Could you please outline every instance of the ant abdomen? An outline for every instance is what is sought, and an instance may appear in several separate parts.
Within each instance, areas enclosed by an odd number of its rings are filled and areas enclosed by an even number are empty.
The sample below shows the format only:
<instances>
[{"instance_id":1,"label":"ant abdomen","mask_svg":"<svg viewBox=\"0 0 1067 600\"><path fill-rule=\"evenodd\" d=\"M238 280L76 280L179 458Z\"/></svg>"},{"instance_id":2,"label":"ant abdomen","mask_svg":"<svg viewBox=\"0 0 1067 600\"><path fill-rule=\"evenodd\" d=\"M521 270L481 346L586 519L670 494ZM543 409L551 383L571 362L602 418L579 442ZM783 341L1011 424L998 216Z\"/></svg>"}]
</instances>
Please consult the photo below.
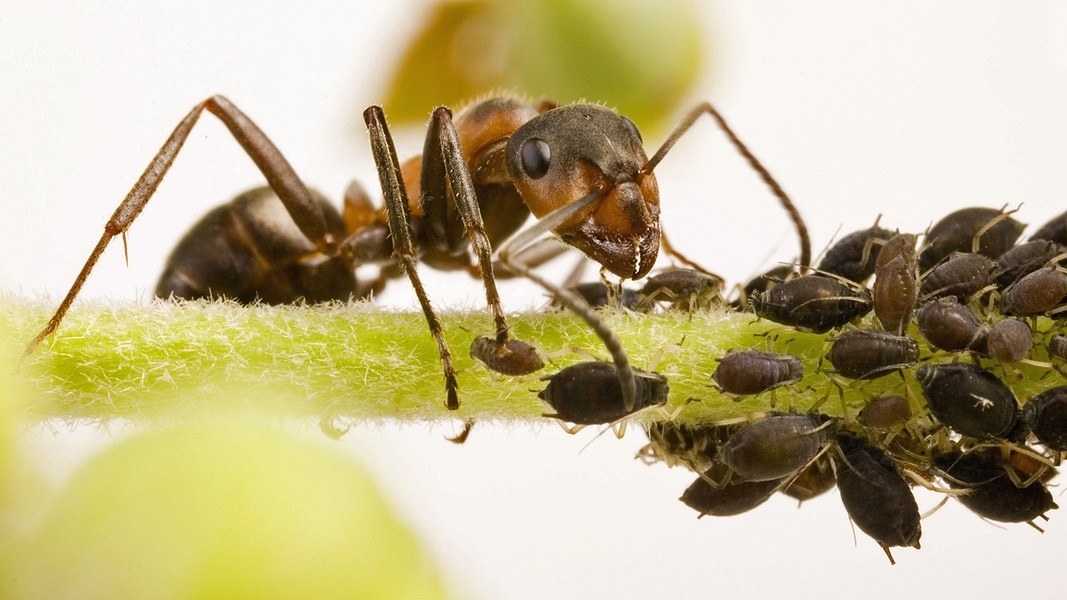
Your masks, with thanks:
<instances>
[{"instance_id":1,"label":"ant abdomen","mask_svg":"<svg viewBox=\"0 0 1067 600\"><path fill-rule=\"evenodd\" d=\"M267 186L245 192L233 200L210 211L185 234L170 255L155 292L158 297L185 299L224 298L246 304L258 301L270 304L292 303L302 299L309 303L348 299L357 292L357 283L352 264L343 258L324 256L301 232L275 193ZM319 194L312 192L314 198L322 208L328 230L337 240L346 237L341 214Z\"/></svg>"}]
</instances>

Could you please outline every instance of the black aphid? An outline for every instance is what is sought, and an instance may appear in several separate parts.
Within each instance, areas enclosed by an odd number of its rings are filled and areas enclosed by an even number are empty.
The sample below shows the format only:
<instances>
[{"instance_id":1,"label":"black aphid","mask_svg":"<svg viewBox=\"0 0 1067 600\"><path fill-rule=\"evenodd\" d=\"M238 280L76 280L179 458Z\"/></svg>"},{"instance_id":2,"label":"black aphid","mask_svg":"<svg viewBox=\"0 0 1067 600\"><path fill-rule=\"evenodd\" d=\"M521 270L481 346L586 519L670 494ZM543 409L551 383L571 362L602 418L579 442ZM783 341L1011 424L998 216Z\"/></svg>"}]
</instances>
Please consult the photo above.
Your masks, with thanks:
<instances>
[{"instance_id":1,"label":"black aphid","mask_svg":"<svg viewBox=\"0 0 1067 600\"><path fill-rule=\"evenodd\" d=\"M958 254L934 267L922 280L920 287L921 296L926 299L954 296L962 302L991 283L995 266L991 258L975 253Z\"/></svg>"},{"instance_id":2,"label":"black aphid","mask_svg":"<svg viewBox=\"0 0 1067 600\"><path fill-rule=\"evenodd\" d=\"M952 364L922 365L915 371L931 413L943 424L963 435L985 439L993 438L1002 439L1007 437L1015 427L1019 411L1017 402L1010 389L992 373L970 363L950 363Z\"/></svg>"},{"instance_id":3,"label":"black aphid","mask_svg":"<svg viewBox=\"0 0 1067 600\"><path fill-rule=\"evenodd\" d=\"M659 374L634 370L637 392L636 401L632 411L626 410L615 363L594 361L572 365L553 375L542 378L549 381L548 386L537 395L557 412L545 416L580 425L613 423L643 408L664 404L668 398L669 388L666 378Z\"/></svg>"},{"instance_id":4,"label":"black aphid","mask_svg":"<svg viewBox=\"0 0 1067 600\"><path fill-rule=\"evenodd\" d=\"M761 317L802 330L823 333L847 323L858 317L868 313L872 307L872 295L864 288L856 288L829 277L812 275L798 277L778 283L764 292L753 296L752 302L756 312Z\"/></svg>"},{"instance_id":5,"label":"black aphid","mask_svg":"<svg viewBox=\"0 0 1067 600\"><path fill-rule=\"evenodd\" d=\"M973 207L959 210L949 214L930 228L925 237L924 248L920 255L919 264L922 271L928 270L954 252L975 252L991 258L999 256L1012 247L1026 226L1000 210L980 207ZM980 233L977 250L973 249L976 236Z\"/></svg>"},{"instance_id":6,"label":"black aphid","mask_svg":"<svg viewBox=\"0 0 1067 600\"><path fill-rule=\"evenodd\" d=\"M915 364L918 360L919 351L917 342L911 338L880 331L857 329L844 332L833 341L828 357L836 372L846 377L854 379L874 379Z\"/></svg>"},{"instance_id":7,"label":"black aphid","mask_svg":"<svg viewBox=\"0 0 1067 600\"><path fill-rule=\"evenodd\" d=\"M1020 487L1013 482L1002 463L998 448L991 451L975 450L964 453L953 453L937 458L936 463L947 474L944 478L951 488L967 491L955 497L965 506L983 518L1001 522L1031 522L1057 507L1045 485L1039 481L1034 481L1024 487Z\"/></svg>"},{"instance_id":8,"label":"black aphid","mask_svg":"<svg viewBox=\"0 0 1067 600\"><path fill-rule=\"evenodd\" d=\"M844 507L855 524L881 546L892 564L896 564L889 548L895 546L920 547L921 528L918 508L909 486L899 472L895 463L878 449L850 435L843 435L837 440L844 458L837 465L837 484Z\"/></svg>"},{"instance_id":9,"label":"black aphid","mask_svg":"<svg viewBox=\"0 0 1067 600\"><path fill-rule=\"evenodd\" d=\"M699 513L699 518L707 515L718 516L731 516L744 513L764 503L780 485L780 480L749 481L731 473L729 468L721 463L715 463L702 477L698 477L685 491L679 500Z\"/></svg>"},{"instance_id":10,"label":"black aphid","mask_svg":"<svg viewBox=\"0 0 1067 600\"><path fill-rule=\"evenodd\" d=\"M836 275L857 283L861 283L871 276L875 270L875 263L880 249L886 240L893 236L894 232L875 226L866 229L853 232L843 237L827 250L817 269L822 272Z\"/></svg>"},{"instance_id":11,"label":"black aphid","mask_svg":"<svg viewBox=\"0 0 1067 600\"><path fill-rule=\"evenodd\" d=\"M917 322L920 331L930 345L942 350L950 351L979 350L985 349L987 330L970 308L961 304L953 296L926 302L917 312Z\"/></svg>"},{"instance_id":12,"label":"black aphid","mask_svg":"<svg viewBox=\"0 0 1067 600\"><path fill-rule=\"evenodd\" d=\"M780 386L797 382L804 376L803 364L799 358L793 356L755 350L731 351L721 359L712 377L718 386L726 393L741 395L749 395L761 393Z\"/></svg>"},{"instance_id":13,"label":"black aphid","mask_svg":"<svg viewBox=\"0 0 1067 600\"><path fill-rule=\"evenodd\" d=\"M1023 420L1040 443L1051 449L1062 451L1067 451L1067 386L1058 386L1045 391L1031 398L1024 407L1022 413Z\"/></svg>"},{"instance_id":14,"label":"black aphid","mask_svg":"<svg viewBox=\"0 0 1067 600\"><path fill-rule=\"evenodd\" d=\"M749 423L731 436L720 450L719 459L744 479L751 481L763 481L780 479L796 472L818 454L829 437L830 424L826 418L819 415L786 413L774 414Z\"/></svg>"}]
</instances>

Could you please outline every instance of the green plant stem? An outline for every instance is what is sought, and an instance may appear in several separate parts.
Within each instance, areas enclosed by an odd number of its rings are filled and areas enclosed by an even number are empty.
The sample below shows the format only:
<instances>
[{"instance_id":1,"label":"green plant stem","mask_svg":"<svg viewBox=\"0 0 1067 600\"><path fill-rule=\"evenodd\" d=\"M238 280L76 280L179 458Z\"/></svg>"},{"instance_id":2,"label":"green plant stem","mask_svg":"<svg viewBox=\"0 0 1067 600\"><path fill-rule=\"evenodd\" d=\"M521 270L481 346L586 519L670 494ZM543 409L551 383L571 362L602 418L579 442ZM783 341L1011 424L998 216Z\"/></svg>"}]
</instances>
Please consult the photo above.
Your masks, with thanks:
<instances>
[{"instance_id":1,"label":"green plant stem","mask_svg":"<svg viewBox=\"0 0 1067 600\"><path fill-rule=\"evenodd\" d=\"M17 378L31 399L28 413L33 419L94 420L142 417L202 406L235 405L305 417L371 420L431 421L456 417L508 421L540 419L547 409L535 394L546 385L539 379L577 361L609 357L600 340L575 316L555 309L511 315L514 336L537 345L549 362L543 372L520 378L495 375L469 357L467 349L474 336L491 333L491 319L483 312L444 312L442 322L456 360L462 405L458 412L445 411L443 378L437 351L420 313L396 311L365 303L308 307L239 306L229 303L80 304L71 311L57 334L20 363L19 352L50 317L50 304L0 297L0 327L12 348L9 364L19 364ZM620 336L635 366L667 375L671 388L667 412L683 407L676 417L685 423L731 419L772 408L806 410L814 406L833 415L850 412L881 391L890 390L920 400L912 374L857 383L834 379L824 360L828 336L797 332L747 314L723 310L645 314L605 311L601 315ZM772 349L802 357L806 377L794 386L740 399L719 392L711 378L719 359L730 349ZM1021 400L1039 386L1046 369L1025 367L1010 379ZM663 413L649 412L644 418L663 418Z\"/></svg>"}]
</instances>

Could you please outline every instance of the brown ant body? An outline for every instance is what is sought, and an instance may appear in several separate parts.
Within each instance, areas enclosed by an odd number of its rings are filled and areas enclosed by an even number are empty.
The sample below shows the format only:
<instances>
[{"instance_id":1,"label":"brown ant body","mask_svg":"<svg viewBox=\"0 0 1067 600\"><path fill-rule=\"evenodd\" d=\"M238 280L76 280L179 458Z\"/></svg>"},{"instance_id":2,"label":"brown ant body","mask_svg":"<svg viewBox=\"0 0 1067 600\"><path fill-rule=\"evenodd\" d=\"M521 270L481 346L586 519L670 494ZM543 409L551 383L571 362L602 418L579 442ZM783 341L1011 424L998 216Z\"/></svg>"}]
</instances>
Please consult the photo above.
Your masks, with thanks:
<instances>
[{"instance_id":1,"label":"brown ant body","mask_svg":"<svg viewBox=\"0 0 1067 600\"><path fill-rule=\"evenodd\" d=\"M811 261L806 228L789 199L709 103L695 107L649 160L634 122L607 108L592 104L533 104L509 97L488 99L471 105L454 117L447 107L433 111L422 155L400 164L381 107L373 106L364 113L384 195L384 209L376 208L356 185L346 193L343 215L308 189L273 143L240 109L220 95L197 104L180 122L107 223L102 236L49 323L28 346L27 354L56 330L103 251L115 236L123 235L153 195L204 110L219 118L262 172L271 188L251 192L205 216L177 247L157 288L157 295L189 298L226 296L241 301L285 302L361 298L380 290L387 279L406 273L413 285L443 363L448 409L458 409L457 385L451 355L429 297L418 276L417 262L442 270L465 270L482 278L496 333L474 339L473 354L500 372L525 375L543 366L529 345L511 338L495 283L494 256L509 270L531 278L592 324L608 346L617 364L627 409L634 406L636 387L622 347L580 300L529 272L529 268L564 251L564 245L527 264L518 252L550 233L569 246L577 248L621 279L639 279L651 270L661 247L658 188L653 170L674 144L702 114L710 114L773 191L793 219L801 239L801 268ZM377 281L357 282L353 270L363 264L382 265ZM522 228L531 213L540 221L503 247L499 246Z\"/></svg>"}]
</instances>

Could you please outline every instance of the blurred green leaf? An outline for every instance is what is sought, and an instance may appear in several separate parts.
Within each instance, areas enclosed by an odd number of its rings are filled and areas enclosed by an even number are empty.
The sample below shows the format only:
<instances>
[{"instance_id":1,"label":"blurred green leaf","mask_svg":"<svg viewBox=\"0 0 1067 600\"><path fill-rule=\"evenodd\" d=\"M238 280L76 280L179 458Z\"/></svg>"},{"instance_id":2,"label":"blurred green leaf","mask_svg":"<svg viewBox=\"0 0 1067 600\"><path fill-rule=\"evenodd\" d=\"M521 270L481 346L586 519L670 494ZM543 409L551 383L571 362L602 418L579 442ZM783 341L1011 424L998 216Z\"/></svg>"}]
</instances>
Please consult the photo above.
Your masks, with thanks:
<instances>
[{"instance_id":1,"label":"blurred green leaf","mask_svg":"<svg viewBox=\"0 0 1067 600\"><path fill-rule=\"evenodd\" d=\"M562 103L584 100L604 103L619 110L652 135L662 130L705 69L705 33L696 3L686 0L651 2L636 0L478 0L437 4L432 9L425 27L412 43L400 63L388 91L385 106L392 121L423 123L434 105L460 106L473 99L505 89L534 98L550 98Z\"/></svg>"},{"instance_id":2,"label":"blurred green leaf","mask_svg":"<svg viewBox=\"0 0 1067 600\"><path fill-rule=\"evenodd\" d=\"M368 474L341 451L318 440L304 439L253 418L229 418L214 422L194 423L144 433L109 447L77 470L49 507L31 541L6 570L20 598L297 598L434 599L446 597L438 574L408 529L395 517Z\"/></svg>"}]
</instances>

